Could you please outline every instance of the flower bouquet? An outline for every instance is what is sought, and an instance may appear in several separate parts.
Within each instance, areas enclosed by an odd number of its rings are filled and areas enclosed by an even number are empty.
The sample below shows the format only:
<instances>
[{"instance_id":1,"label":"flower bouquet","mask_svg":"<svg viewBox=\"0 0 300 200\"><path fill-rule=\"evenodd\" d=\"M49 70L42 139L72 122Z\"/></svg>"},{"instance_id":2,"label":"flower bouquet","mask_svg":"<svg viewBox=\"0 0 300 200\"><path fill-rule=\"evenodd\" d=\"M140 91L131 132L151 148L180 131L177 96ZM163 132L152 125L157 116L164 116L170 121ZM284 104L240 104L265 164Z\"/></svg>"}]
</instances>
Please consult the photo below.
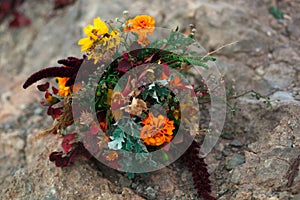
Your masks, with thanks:
<instances>
[{"instance_id":1,"label":"flower bouquet","mask_svg":"<svg viewBox=\"0 0 300 200\"><path fill-rule=\"evenodd\" d=\"M183 156L192 172L195 184L199 195L207 199L215 199L209 194L211 191L208 171L203 159L198 156L200 145L193 139L199 133L200 111L206 101L216 94L220 97L224 94L220 88L216 87L210 90L218 80L209 70L209 64L216 60L207 54L205 55L193 38L195 31L192 26L188 34L182 34L177 29L171 30L155 27L155 20L152 16L140 15L132 18L124 11L124 16L114 21L102 21L99 17L94 19L93 25L89 24L83 29L86 37L77 41L85 55L81 58L69 57L57 62L63 66L52 67L43 69L30 76L23 86L25 88L42 79L54 77L58 83L47 82L37 86L38 90L45 93L45 97L41 104L48 107L47 112L54 120L54 124L41 134L54 134L62 138L62 151L51 153L50 160L58 167L66 167L75 162L80 154L89 159L93 157L106 165L129 174L149 172L163 168L177 159Z\"/></svg>"}]
</instances>

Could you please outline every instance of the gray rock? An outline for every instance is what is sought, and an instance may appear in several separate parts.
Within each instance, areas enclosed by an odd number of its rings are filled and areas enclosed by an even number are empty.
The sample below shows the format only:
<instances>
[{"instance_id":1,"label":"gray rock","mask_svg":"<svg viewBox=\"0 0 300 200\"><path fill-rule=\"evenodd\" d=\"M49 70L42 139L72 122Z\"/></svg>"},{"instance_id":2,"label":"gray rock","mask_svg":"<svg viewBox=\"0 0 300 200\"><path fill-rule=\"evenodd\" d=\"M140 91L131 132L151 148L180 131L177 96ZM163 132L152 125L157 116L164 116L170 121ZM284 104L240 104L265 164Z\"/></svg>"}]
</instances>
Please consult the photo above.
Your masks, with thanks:
<instances>
[{"instance_id":1,"label":"gray rock","mask_svg":"<svg viewBox=\"0 0 300 200\"><path fill-rule=\"evenodd\" d=\"M293 23L291 23L288 27L289 34L295 39L299 39L300 37L300 29L299 31L300 23L300 17L299 17L295 19L294 18Z\"/></svg>"},{"instance_id":2,"label":"gray rock","mask_svg":"<svg viewBox=\"0 0 300 200\"><path fill-rule=\"evenodd\" d=\"M230 190L227 188L226 188L219 190L217 193L219 196L221 196L228 192Z\"/></svg>"},{"instance_id":3,"label":"gray rock","mask_svg":"<svg viewBox=\"0 0 300 200\"><path fill-rule=\"evenodd\" d=\"M38 160L29 165L26 168L18 170L6 185L6 187L2 187L2 191L0 191L0 196L4 199L143 199L135 194L129 189L125 187L122 190L122 194L116 194L112 192L109 186L112 183L99 175L95 169L87 162L83 160L79 160L75 165L66 169L58 168L47 159L50 153L49 150L54 150L57 146L57 142L54 137L45 139L46 144L38 156Z\"/></svg>"},{"instance_id":4,"label":"gray rock","mask_svg":"<svg viewBox=\"0 0 300 200\"><path fill-rule=\"evenodd\" d=\"M234 86L236 91L245 91L253 89L254 90L262 94L263 95L269 95L272 90L272 88L267 81L262 78L256 74L254 70L247 66L243 63L239 62L234 62L227 59L222 58L218 58L216 62L217 65L221 73L225 75L225 80L227 80L227 83L233 83Z\"/></svg>"},{"instance_id":5,"label":"gray rock","mask_svg":"<svg viewBox=\"0 0 300 200\"><path fill-rule=\"evenodd\" d=\"M230 142L229 146L230 144L230 146L239 148L244 146L244 143L239 140L232 140L234 141Z\"/></svg>"},{"instance_id":6,"label":"gray rock","mask_svg":"<svg viewBox=\"0 0 300 200\"><path fill-rule=\"evenodd\" d=\"M226 169L230 170L237 167L238 166L244 163L245 163L245 157L244 155L240 155L240 154L235 153L230 157L229 158L226 163Z\"/></svg>"},{"instance_id":7,"label":"gray rock","mask_svg":"<svg viewBox=\"0 0 300 200\"><path fill-rule=\"evenodd\" d=\"M150 198L148 199L155 199L156 198L156 194L157 192L151 187L147 187L145 191L147 196Z\"/></svg>"},{"instance_id":8,"label":"gray rock","mask_svg":"<svg viewBox=\"0 0 300 200\"><path fill-rule=\"evenodd\" d=\"M261 133L257 141L249 145L250 152L245 152L246 163L235 168L231 175L231 182L239 189L234 193L233 197L240 199L244 196L250 195L251 197L255 197L259 199L283 199L283 195L287 199L294 197L291 192L279 193L273 191L278 191L279 188L285 188L288 180L287 176L290 174L289 168L294 161L300 154L299 145L296 141L300 141L299 130L300 132L300 117L299 112L300 104L294 103L282 103L279 105L274 107L273 114L281 115L279 119L273 119L273 123L278 124L274 127L270 126L267 128L259 127ZM300 178L299 174L295 178L292 187L289 189L296 194L299 192L300 184ZM294 148L289 147L292 140Z\"/></svg>"},{"instance_id":9,"label":"gray rock","mask_svg":"<svg viewBox=\"0 0 300 200\"><path fill-rule=\"evenodd\" d=\"M294 80L293 77L294 77L296 72L293 68L288 65L284 63L280 63L276 64L271 64L266 70L266 74L264 75L264 79L274 88L279 89L283 89L287 87L292 84ZM286 77L290 77L291 78L286 78Z\"/></svg>"},{"instance_id":10,"label":"gray rock","mask_svg":"<svg viewBox=\"0 0 300 200\"><path fill-rule=\"evenodd\" d=\"M233 153L227 150L223 150L222 153L222 155L226 156L224 157L231 155Z\"/></svg>"},{"instance_id":11,"label":"gray rock","mask_svg":"<svg viewBox=\"0 0 300 200\"><path fill-rule=\"evenodd\" d=\"M1 145L0 152L0 184L2 184L6 182L9 182L10 175L14 173L16 170L25 165L25 154L24 156L25 141L19 136L18 131L13 131L15 132L7 133L0 133L0 147Z\"/></svg>"},{"instance_id":12,"label":"gray rock","mask_svg":"<svg viewBox=\"0 0 300 200\"><path fill-rule=\"evenodd\" d=\"M275 92L275 93L271 95L271 99L273 100L288 101L295 101L293 97L293 94L290 92L280 91L279 91Z\"/></svg>"},{"instance_id":13,"label":"gray rock","mask_svg":"<svg viewBox=\"0 0 300 200\"><path fill-rule=\"evenodd\" d=\"M260 54L268 51L268 48L272 42L270 38L264 32L274 32L269 28L265 28L259 25L259 23L256 19L249 15L249 11L245 9L245 5L241 6L233 6L232 4L225 2L221 2L217 4L211 1L202 1L198 8L196 10L194 16L199 35L200 42L207 49L214 49L227 43L235 41L239 41L239 43L222 50L221 54L231 56L238 52L245 52L251 54Z\"/></svg>"},{"instance_id":14,"label":"gray rock","mask_svg":"<svg viewBox=\"0 0 300 200\"><path fill-rule=\"evenodd\" d=\"M223 139L232 140L234 137L233 138L232 134L225 132L224 131L221 135L221 136Z\"/></svg>"}]
</instances>

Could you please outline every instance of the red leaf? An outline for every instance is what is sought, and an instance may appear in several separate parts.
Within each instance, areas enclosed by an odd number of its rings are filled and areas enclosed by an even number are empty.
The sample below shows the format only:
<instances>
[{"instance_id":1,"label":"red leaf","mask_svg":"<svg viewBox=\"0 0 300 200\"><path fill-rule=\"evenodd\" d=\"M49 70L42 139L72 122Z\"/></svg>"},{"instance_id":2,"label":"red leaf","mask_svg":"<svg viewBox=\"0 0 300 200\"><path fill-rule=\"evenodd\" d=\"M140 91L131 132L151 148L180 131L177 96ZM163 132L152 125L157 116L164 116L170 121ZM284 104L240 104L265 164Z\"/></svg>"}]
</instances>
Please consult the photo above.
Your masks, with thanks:
<instances>
[{"instance_id":1,"label":"red leaf","mask_svg":"<svg viewBox=\"0 0 300 200\"><path fill-rule=\"evenodd\" d=\"M92 156L82 144L83 143L77 143L75 147L69 152L67 154L62 152L52 152L49 157L49 159L51 162L55 162L55 165L58 167L65 167L69 166L75 162L78 158L79 156L83 156L87 158L88 159L92 158Z\"/></svg>"},{"instance_id":2,"label":"red leaf","mask_svg":"<svg viewBox=\"0 0 300 200\"><path fill-rule=\"evenodd\" d=\"M53 94L58 94L59 90L57 88L53 87L52 88Z\"/></svg>"},{"instance_id":3,"label":"red leaf","mask_svg":"<svg viewBox=\"0 0 300 200\"><path fill-rule=\"evenodd\" d=\"M76 133L72 133L74 134L69 134L65 136L64 137L62 143L62 148L63 148L65 152L69 152L70 148L71 150L72 145L72 141L75 139Z\"/></svg>"},{"instance_id":4,"label":"red leaf","mask_svg":"<svg viewBox=\"0 0 300 200\"><path fill-rule=\"evenodd\" d=\"M124 59L120 61L118 65L117 70L120 72L126 73L132 66L131 65L127 60Z\"/></svg>"},{"instance_id":5,"label":"red leaf","mask_svg":"<svg viewBox=\"0 0 300 200\"><path fill-rule=\"evenodd\" d=\"M59 117L62 113L61 109L63 108L54 108L51 106L50 105L47 111L47 113L50 117L51 115L53 119L55 119Z\"/></svg>"},{"instance_id":6,"label":"red leaf","mask_svg":"<svg viewBox=\"0 0 300 200\"><path fill-rule=\"evenodd\" d=\"M49 82L47 82L43 84L37 86L38 90L44 92L49 88Z\"/></svg>"},{"instance_id":7,"label":"red leaf","mask_svg":"<svg viewBox=\"0 0 300 200\"><path fill-rule=\"evenodd\" d=\"M31 20L29 18L22 14L18 12L15 12L14 14L14 18L12 20L9 24L9 27L13 27L15 28L25 26L27 26L31 24Z\"/></svg>"}]
</instances>

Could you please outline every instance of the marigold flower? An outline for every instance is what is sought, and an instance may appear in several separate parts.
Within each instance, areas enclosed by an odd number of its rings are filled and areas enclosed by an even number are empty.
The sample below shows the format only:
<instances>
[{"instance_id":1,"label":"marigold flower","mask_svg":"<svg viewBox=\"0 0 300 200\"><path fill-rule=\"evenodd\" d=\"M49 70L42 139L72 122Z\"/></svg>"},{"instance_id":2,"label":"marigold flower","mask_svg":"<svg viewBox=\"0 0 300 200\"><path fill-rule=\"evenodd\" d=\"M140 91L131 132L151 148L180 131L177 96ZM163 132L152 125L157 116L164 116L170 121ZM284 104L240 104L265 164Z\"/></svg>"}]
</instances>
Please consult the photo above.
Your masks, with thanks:
<instances>
[{"instance_id":1,"label":"marigold flower","mask_svg":"<svg viewBox=\"0 0 300 200\"><path fill-rule=\"evenodd\" d=\"M63 97L64 96L68 96L70 94L71 90L72 89L68 86L65 86L67 82L69 79L70 78L62 77L64 78L58 77L57 78L59 89L58 94Z\"/></svg>"},{"instance_id":2,"label":"marigold flower","mask_svg":"<svg viewBox=\"0 0 300 200\"><path fill-rule=\"evenodd\" d=\"M159 146L167 142L167 143L171 141L173 137L173 131L175 128L173 123L175 122L169 120L168 118L163 116L164 115L158 115L160 116L156 117L150 112L148 117L141 121L145 125L140 132L140 136L143 141L148 145L155 146Z\"/></svg>"},{"instance_id":3,"label":"marigold flower","mask_svg":"<svg viewBox=\"0 0 300 200\"><path fill-rule=\"evenodd\" d=\"M137 42L142 45L145 46L149 44L149 40L147 36L147 34L152 34L154 30L155 24L155 20L153 17L146 15L139 15L134 18L135 19L130 19L126 21L124 31L129 31L137 33L139 36Z\"/></svg>"},{"instance_id":4,"label":"marigold flower","mask_svg":"<svg viewBox=\"0 0 300 200\"><path fill-rule=\"evenodd\" d=\"M122 39L119 35L121 33L117 32L119 31L113 30L109 33L109 29L105 22L103 22L99 17L94 19L94 26L90 24L86 27L84 29L84 33L88 36L85 38L83 38L78 41L78 45L82 46L81 47L81 51L84 52L84 51L90 53L89 57L87 58L91 59L91 58L95 59L94 63L96 63L101 59L106 56L110 56L113 52L113 50L112 50L115 46L119 45Z\"/></svg>"},{"instance_id":5,"label":"marigold flower","mask_svg":"<svg viewBox=\"0 0 300 200\"><path fill-rule=\"evenodd\" d=\"M94 19L94 26L90 24L85 27L84 29L84 33L88 36L87 38L83 38L78 41L78 44L82 46L81 52L86 51L90 49L94 43L95 42L99 39L97 38L102 38L104 35L108 33L108 28L106 24L99 17Z\"/></svg>"}]
</instances>

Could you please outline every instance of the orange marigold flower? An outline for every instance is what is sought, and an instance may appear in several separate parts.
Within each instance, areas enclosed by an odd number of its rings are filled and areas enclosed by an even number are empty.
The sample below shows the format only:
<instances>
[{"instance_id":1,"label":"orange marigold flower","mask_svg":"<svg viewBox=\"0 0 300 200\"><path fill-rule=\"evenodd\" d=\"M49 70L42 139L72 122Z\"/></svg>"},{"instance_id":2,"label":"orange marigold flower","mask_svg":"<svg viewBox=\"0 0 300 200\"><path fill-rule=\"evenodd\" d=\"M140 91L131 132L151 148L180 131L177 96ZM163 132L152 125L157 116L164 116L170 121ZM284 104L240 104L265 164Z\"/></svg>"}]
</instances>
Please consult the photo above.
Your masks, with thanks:
<instances>
[{"instance_id":1,"label":"orange marigold flower","mask_svg":"<svg viewBox=\"0 0 300 200\"><path fill-rule=\"evenodd\" d=\"M68 96L70 94L71 90L71 88L67 86L65 86L67 82L69 79L70 78L62 77L64 78L58 77L57 78L59 89L58 95L59 94L61 96Z\"/></svg>"},{"instance_id":2,"label":"orange marigold flower","mask_svg":"<svg viewBox=\"0 0 300 200\"><path fill-rule=\"evenodd\" d=\"M140 135L141 139L148 145L155 146L159 146L163 144L163 143L167 143L171 141L173 137L173 131L175 128L173 123L175 122L169 120L168 118L163 116L164 115L158 115L160 116L156 117L150 112L148 117L141 121L145 125L141 130Z\"/></svg>"},{"instance_id":3,"label":"orange marigold flower","mask_svg":"<svg viewBox=\"0 0 300 200\"><path fill-rule=\"evenodd\" d=\"M139 36L137 42L145 46L145 45L149 44L149 40L147 36L147 34L152 34L154 30L155 26L155 20L153 17L146 15L139 15L134 18L135 19L130 19L126 21L126 26L124 29L124 31L129 31L137 33Z\"/></svg>"}]
</instances>

